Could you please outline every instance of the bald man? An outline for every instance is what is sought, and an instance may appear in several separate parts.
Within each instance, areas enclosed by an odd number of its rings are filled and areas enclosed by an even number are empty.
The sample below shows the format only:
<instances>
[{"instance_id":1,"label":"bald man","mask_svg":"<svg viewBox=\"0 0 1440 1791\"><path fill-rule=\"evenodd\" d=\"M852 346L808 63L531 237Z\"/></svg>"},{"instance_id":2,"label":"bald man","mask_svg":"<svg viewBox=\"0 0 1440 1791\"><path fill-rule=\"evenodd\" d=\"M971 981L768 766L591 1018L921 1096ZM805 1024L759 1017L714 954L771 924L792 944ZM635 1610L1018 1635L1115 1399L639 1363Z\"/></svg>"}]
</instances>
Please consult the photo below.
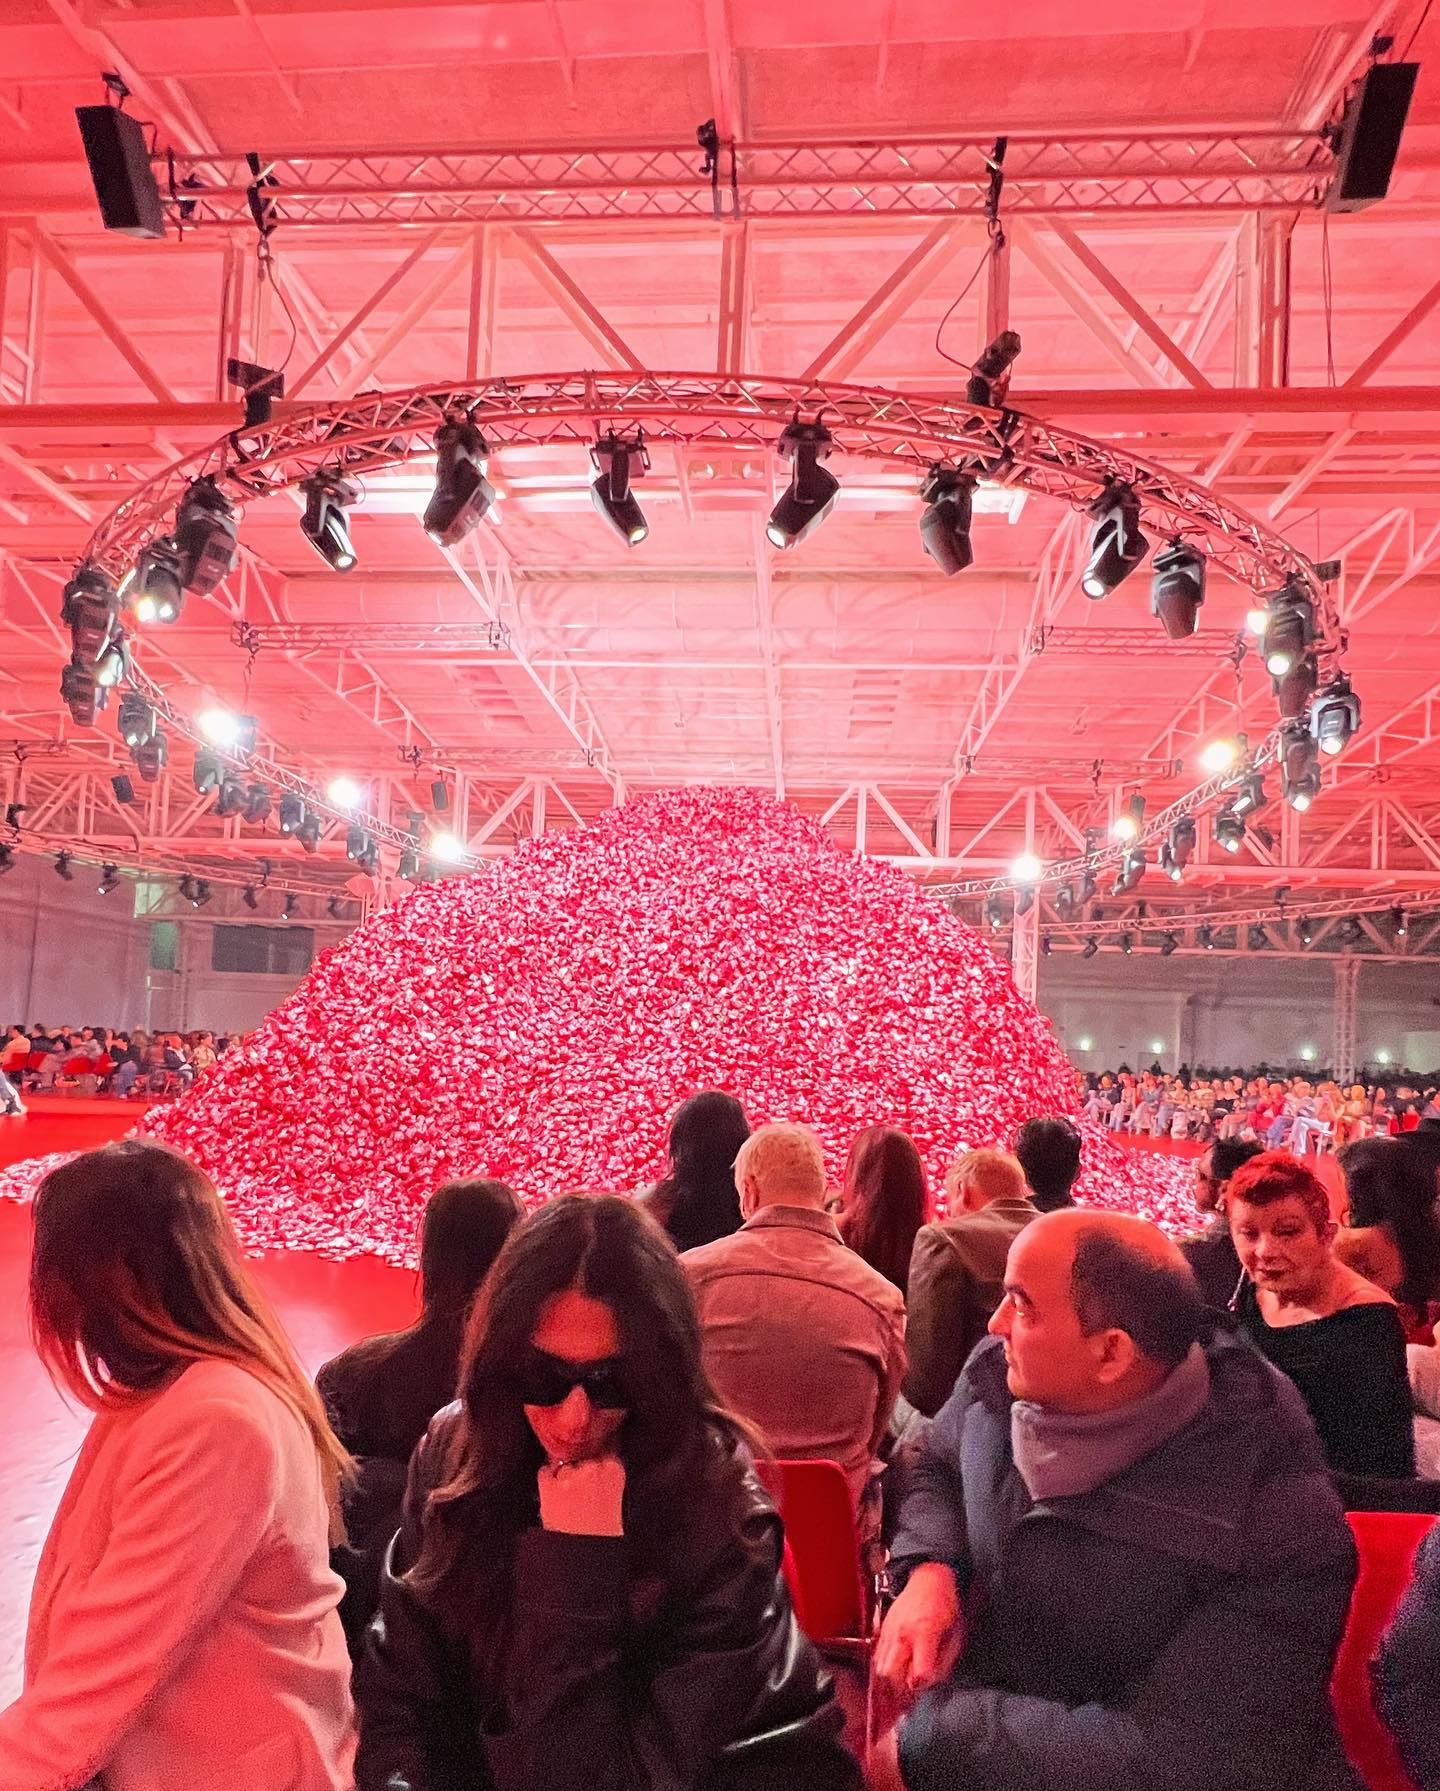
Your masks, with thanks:
<instances>
[{"instance_id":1,"label":"bald man","mask_svg":"<svg viewBox=\"0 0 1440 1791\"><path fill-rule=\"evenodd\" d=\"M890 1748L891 1781L922 1791L962 1785L966 1791L1338 1791L1356 1786L1336 1735L1327 1689L1355 1575L1355 1552L1310 1419L1293 1386L1239 1340L1211 1330L1193 1274L1173 1242L1134 1216L1071 1210L1041 1216L1018 1234L1007 1258L1003 1300L951 1396L927 1429L901 1495L891 1568L902 1589L885 1622L876 1668L911 1708Z\"/></svg>"}]
</instances>

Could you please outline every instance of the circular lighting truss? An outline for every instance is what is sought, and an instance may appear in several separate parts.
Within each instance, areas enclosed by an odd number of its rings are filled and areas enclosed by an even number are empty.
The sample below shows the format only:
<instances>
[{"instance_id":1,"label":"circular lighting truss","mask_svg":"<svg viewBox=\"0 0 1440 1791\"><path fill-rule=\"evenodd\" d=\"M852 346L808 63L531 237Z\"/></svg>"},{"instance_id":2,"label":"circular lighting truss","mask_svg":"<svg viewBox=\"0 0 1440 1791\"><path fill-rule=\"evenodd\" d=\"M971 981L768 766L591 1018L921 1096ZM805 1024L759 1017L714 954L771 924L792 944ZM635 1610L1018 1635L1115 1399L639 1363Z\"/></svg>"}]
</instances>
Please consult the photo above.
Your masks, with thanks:
<instances>
[{"instance_id":1,"label":"circular lighting truss","mask_svg":"<svg viewBox=\"0 0 1440 1791\"><path fill-rule=\"evenodd\" d=\"M284 406L271 423L237 430L146 480L100 521L84 560L102 569L118 584L153 537L167 533L177 504L195 478L208 475L237 509L320 476L364 477L433 451L435 433L455 412L465 413L495 453L517 446L573 445L582 456L605 431L643 429L645 440L713 450L736 447L772 453L783 430L798 417L823 420L839 454L911 470L919 487L934 466L954 467L994 485L1022 489L1085 511L1107 484L1124 483L1138 495L1146 525L1164 540L1182 539L1218 569L1256 593L1300 582L1315 604L1317 657L1331 660L1340 650L1338 614L1311 561L1287 539L1200 482L1017 409L974 405L955 395L930 395L854 385L684 373L585 372L539 375L375 393L324 403ZM349 821L311 781L262 755L221 751L220 756L299 794L318 813ZM1212 781L1156 817L1140 838L1150 840L1170 821L1213 798L1232 780ZM132 666L130 676L178 732L195 741L195 732L143 670ZM1045 883L1115 859L1118 851L1110 849L1044 868ZM1011 887L1011 878L933 886L936 894L970 894ZM395 847L414 842L375 816L366 823L376 840ZM1276 757L1278 732L1250 756L1257 768Z\"/></svg>"}]
</instances>

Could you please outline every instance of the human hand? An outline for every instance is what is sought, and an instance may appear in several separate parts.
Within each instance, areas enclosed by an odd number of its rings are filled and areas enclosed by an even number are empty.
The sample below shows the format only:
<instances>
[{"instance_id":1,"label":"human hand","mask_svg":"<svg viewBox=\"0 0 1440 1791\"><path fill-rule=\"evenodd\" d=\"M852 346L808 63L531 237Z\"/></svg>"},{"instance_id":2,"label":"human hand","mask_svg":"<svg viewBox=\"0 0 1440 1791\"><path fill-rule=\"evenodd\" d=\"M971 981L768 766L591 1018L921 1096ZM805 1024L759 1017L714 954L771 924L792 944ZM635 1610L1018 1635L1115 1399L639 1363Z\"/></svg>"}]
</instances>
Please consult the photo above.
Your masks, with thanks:
<instances>
[{"instance_id":1,"label":"human hand","mask_svg":"<svg viewBox=\"0 0 1440 1791\"><path fill-rule=\"evenodd\" d=\"M548 1530L581 1535L621 1537L623 1533L622 1507L626 1480L625 1467L617 1455L607 1454L571 1463L546 1464L537 1473L542 1527Z\"/></svg>"},{"instance_id":2,"label":"human hand","mask_svg":"<svg viewBox=\"0 0 1440 1791\"><path fill-rule=\"evenodd\" d=\"M875 1658L875 1672L893 1696L911 1698L948 1677L963 1647L963 1623L953 1571L944 1563L924 1563L913 1571L906 1586L885 1617Z\"/></svg>"}]
</instances>

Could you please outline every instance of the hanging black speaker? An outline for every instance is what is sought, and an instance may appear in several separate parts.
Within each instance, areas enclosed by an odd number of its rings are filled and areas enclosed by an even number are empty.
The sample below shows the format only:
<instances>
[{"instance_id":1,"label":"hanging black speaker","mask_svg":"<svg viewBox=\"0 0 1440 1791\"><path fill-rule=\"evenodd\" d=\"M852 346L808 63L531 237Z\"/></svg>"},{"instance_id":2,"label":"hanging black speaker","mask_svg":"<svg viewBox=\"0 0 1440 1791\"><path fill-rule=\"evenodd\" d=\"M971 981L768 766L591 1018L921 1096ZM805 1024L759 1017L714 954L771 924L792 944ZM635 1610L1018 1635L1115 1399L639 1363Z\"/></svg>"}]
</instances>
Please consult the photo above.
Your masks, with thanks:
<instances>
[{"instance_id":1,"label":"hanging black speaker","mask_svg":"<svg viewBox=\"0 0 1440 1791\"><path fill-rule=\"evenodd\" d=\"M1327 210L1353 213L1386 197L1414 90L1419 63L1375 63L1363 77L1346 106L1336 150L1336 173L1325 202Z\"/></svg>"},{"instance_id":2,"label":"hanging black speaker","mask_svg":"<svg viewBox=\"0 0 1440 1791\"><path fill-rule=\"evenodd\" d=\"M165 235L165 222L158 187L153 174L143 126L137 119L109 104L76 108L76 115L105 229L138 238L158 239Z\"/></svg>"}]
</instances>

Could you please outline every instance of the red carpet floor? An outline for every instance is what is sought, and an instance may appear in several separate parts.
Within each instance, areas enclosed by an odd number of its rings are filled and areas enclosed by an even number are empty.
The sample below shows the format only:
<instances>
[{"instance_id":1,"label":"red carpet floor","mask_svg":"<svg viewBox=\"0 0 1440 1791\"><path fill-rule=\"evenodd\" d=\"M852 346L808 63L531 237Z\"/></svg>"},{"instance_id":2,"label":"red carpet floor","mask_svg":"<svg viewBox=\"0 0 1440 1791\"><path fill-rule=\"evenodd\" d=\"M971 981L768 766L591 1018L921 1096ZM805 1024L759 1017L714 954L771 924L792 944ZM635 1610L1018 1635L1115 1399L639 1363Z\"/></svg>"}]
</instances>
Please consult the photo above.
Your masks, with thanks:
<instances>
[{"instance_id":1,"label":"red carpet floor","mask_svg":"<svg viewBox=\"0 0 1440 1791\"><path fill-rule=\"evenodd\" d=\"M0 1531L8 1540L0 1562L0 1706L19 1690L29 1592L40 1548L89 1416L64 1405L34 1357L28 1335L25 1294L30 1246L29 1208L0 1201L0 1383L6 1420L6 1447L0 1454ZM409 1323L417 1305L415 1277L368 1257L337 1263L302 1254L271 1255L258 1260L259 1275L308 1371L361 1335ZM0 1164L52 1151L94 1147L130 1129L140 1105L61 1099L31 1099L25 1119L0 1118Z\"/></svg>"}]
</instances>

